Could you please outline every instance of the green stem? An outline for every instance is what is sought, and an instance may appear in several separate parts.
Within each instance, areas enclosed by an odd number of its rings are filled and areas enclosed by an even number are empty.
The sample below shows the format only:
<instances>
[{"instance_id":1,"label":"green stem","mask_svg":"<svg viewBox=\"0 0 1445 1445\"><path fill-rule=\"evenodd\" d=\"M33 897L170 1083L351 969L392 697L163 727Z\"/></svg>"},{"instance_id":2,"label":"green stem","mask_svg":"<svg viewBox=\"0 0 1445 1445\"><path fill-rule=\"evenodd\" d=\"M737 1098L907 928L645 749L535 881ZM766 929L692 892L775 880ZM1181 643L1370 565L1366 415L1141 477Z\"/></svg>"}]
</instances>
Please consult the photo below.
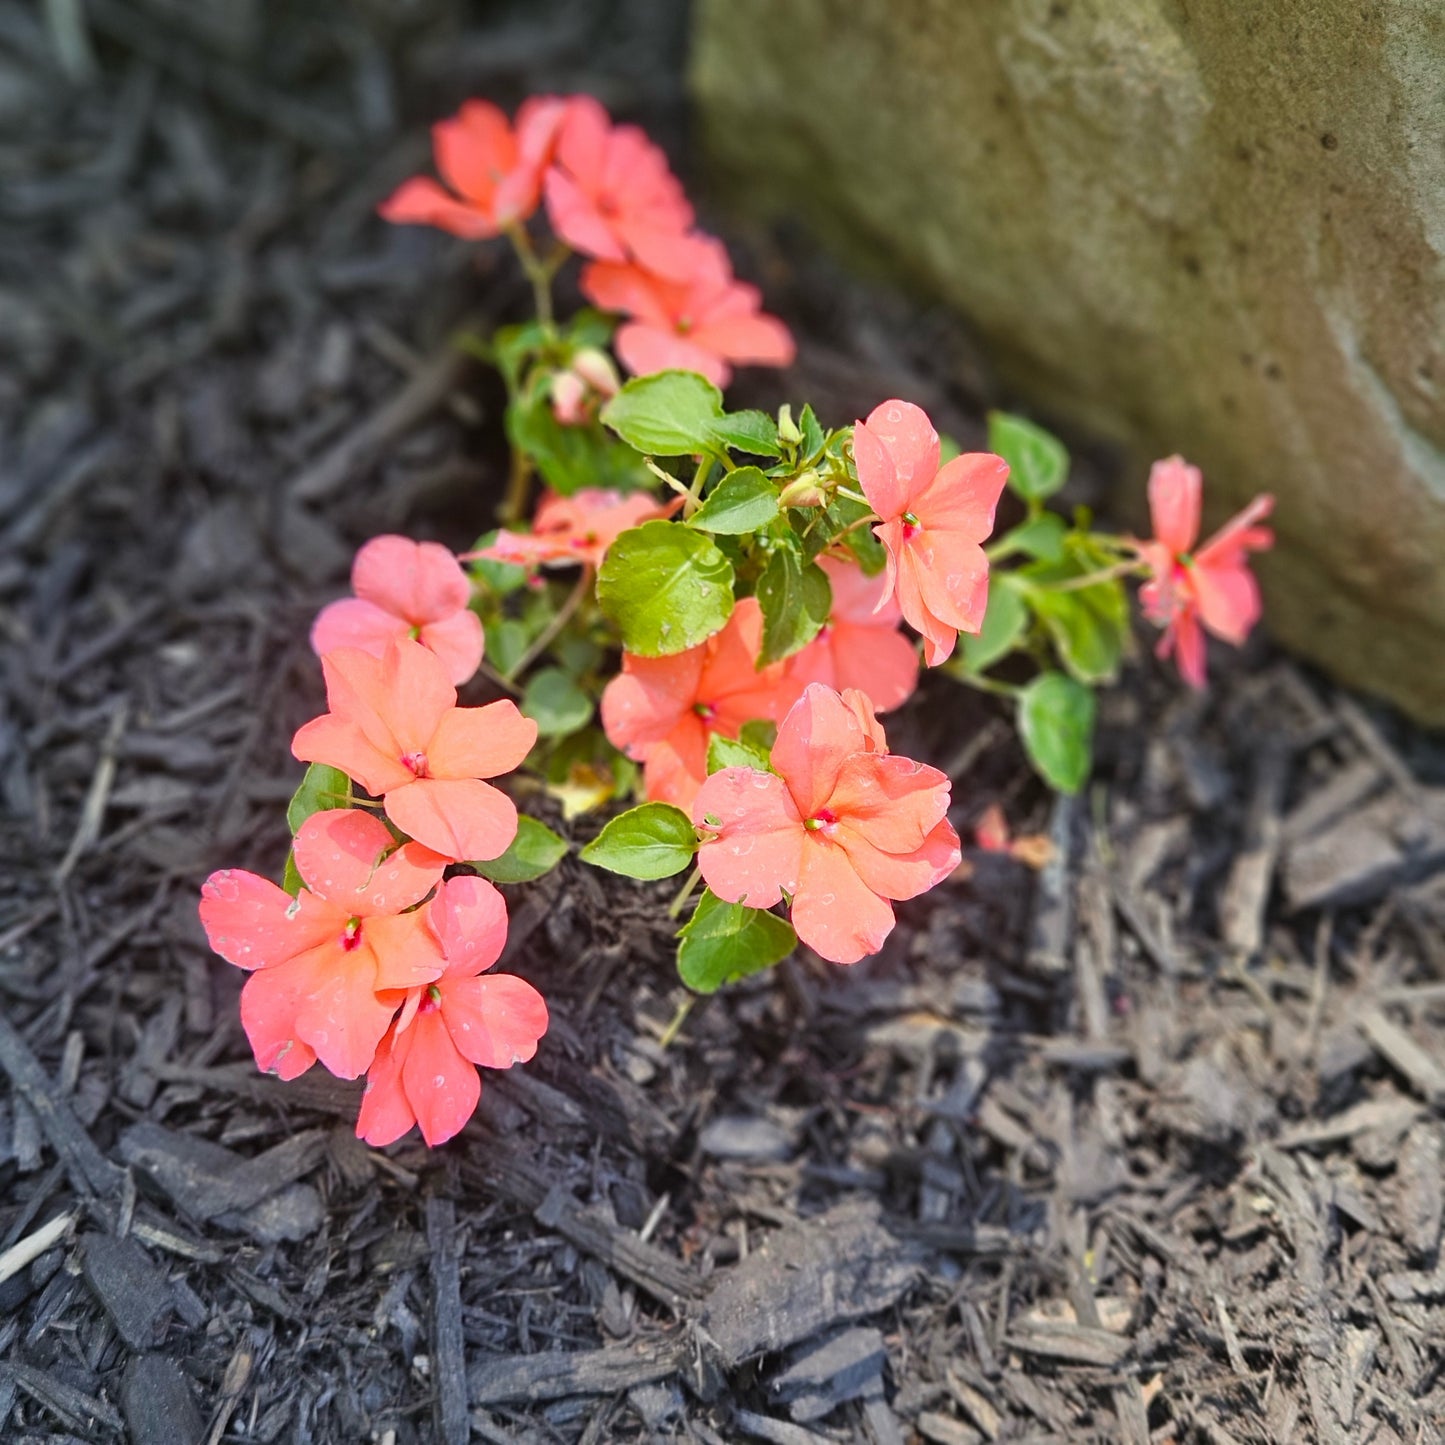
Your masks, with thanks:
<instances>
[{"instance_id":1,"label":"green stem","mask_svg":"<svg viewBox=\"0 0 1445 1445\"><path fill-rule=\"evenodd\" d=\"M700 868L694 867L680 890L669 905L667 912L669 918L676 918L688 900L701 877Z\"/></svg>"},{"instance_id":2,"label":"green stem","mask_svg":"<svg viewBox=\"0 0 1445 1445\"><path fill-rule=\"evenodd\" d=\"M674 492L686 499L692 496L690 488L657 464L652 458L643 457L643 463L646 468Z\"/></svg>"},{"instance_id":3,"label":"green stem","mask_svg":"<svg viewBox=\"0 0 1445 1445\"><path fill-rule=\"evenodd\" d=\"M838 485L834 490L836 495L844 497L871 508L871 504L865 495L843 485Z\"/></svg>"},{"instance_id":4,"label":"green stem","mask_svg":"<svg viewBox=\"0 0 1445 1445\"><path fill-rule=\"evenodd\" d=\"M1080 590L1131 575L1141 575L1146 569L1138 561L1126 561L1118 563L1111 567L1056 583L1042 583L1034 582L1030 584L1044 590L1062 592Z\"/></svg>"},{"instance_id":5,"label":"green stem","mask_svg":"<svg viewBox=\"0 0 1445 1445\"><path fill-rule=\"evenodd\" d=\"M584 565L575 585L560 609L543 630L529 645L513 667L506 673L506 680L510 683L514 681L539 657L543 654L575 614L593 584L593 571L590 565Z\"/></svg>"},{"instance_id":6,"label":"green stem","mask_svg":"<svg viewBox=\"0 0 1445 1445\"><path fill-rule=\"evenodd\" d=\"M529 235L520 223L515 222L506 228L506 232L532 288L538 321L549 331L553 325L553 311L551 284L555 272L565 255L558 259L545 261L538 257Z\"/></svg>"},{"instance_id":7,"label":"green stem","mask_svg":"<svg viewBox=\"0 0 1445 1445\"><path fill-rule=\"evenodd\" d=\"M1018 686L1002 682L982 675L950 670L950 676L961 683L983 692L1015 700L1022 690Z\"/></svg>"},{"instance_id":8,"label":"green stem","mask_svg":"<svg viewBox=\"0 0 1445 1445\"><path fill-rule=\"evenodd\" d=\"M525 515L532 474L531 460L520 450L512 449L507 487L502 502L498 509L498 520L504 525L520 522Z\"/></svg>"}]
</instances>

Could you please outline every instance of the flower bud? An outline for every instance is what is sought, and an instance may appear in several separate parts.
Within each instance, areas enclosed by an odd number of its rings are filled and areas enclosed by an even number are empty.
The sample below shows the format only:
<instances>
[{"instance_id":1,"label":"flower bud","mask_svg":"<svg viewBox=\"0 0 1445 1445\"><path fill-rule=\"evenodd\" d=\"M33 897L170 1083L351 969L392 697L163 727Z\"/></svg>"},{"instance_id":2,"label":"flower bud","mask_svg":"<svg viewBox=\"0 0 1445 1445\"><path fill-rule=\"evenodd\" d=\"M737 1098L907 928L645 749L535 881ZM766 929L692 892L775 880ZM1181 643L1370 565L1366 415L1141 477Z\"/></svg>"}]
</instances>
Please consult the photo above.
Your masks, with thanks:
<instances>
[{"instance_id":1,"label":"flower bud","mask_svg":"<svg viewBox=\"0 0 1445 1445\"><path fill-rule=\"evenodd\" d=\"M599 395L608 398L615 396L620 387L619 377L611 358L601 350L589 347L580 349L572 358L571 369Z\"/></svg>"},{"instance_id":2,"label":"flower bud","mask_svg":"<svg viewBox=\"0 0 1445 1445\"><path fill-rule=\"evenodd\" d=\"M802 439L802 435L792 416L790 404L785 403L780 406L778 414L778 433L780 441L787 445L798 445Z\"/></svg>"},{"instance_id":3,"label":"flower bud","mask_svg":"<svg viewBox=\"0 0 1445 1445\"><path fill-rule=\"evenodd\" d=\"M819 507L828 505L829 494L817 470L809 469L787 484L779 493L779 505L783 507Z\"/></svg>"},{"instance_id":4,"label":"flower bud","mask_svg":"<svg viewBox=\"0 0 1445 1445\"><path fill-rule=\"evenodd\" d=\"M586 406L588 388L584 379L573 370L564 370L553 376L551 384L551 402L554 415L560 424L566 426L582 425L587 421Z\"/></svg>"}]
</instances>

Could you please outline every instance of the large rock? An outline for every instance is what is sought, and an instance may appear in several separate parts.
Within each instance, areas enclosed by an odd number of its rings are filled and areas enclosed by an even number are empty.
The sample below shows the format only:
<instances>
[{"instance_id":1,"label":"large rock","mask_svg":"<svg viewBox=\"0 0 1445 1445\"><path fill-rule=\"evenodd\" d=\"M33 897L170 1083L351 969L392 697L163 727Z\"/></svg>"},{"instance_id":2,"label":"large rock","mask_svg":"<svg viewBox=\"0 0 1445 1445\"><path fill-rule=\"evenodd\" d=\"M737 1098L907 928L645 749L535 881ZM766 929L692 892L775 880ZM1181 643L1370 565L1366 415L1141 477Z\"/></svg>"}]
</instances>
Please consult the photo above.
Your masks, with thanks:
<instances>
[{"instance_id":1,"label":"large rock","mask_svg":"<svg viewBox=\"0 0 1445 1445\"><path fill-rule=\"evenodd\" d=\"M1388 695L1420 718L1445 723L1445 7L1437 0L1288 0L1258 5L1212 0L698 0L693 74L708 150L720 173L747 182L738 191L765 208L803 211L823 237L888 260L895 273L954 302L987 338L1004 379L1044 410L1122 441L1134 460L1129 486L1138 500L1148 459L1178 450L1205 467L1212 521L1264 488L1278 495L1279 548L1266 565L1267 617L1277 635L1345 679Z\"/></svg>"}]
</instances>

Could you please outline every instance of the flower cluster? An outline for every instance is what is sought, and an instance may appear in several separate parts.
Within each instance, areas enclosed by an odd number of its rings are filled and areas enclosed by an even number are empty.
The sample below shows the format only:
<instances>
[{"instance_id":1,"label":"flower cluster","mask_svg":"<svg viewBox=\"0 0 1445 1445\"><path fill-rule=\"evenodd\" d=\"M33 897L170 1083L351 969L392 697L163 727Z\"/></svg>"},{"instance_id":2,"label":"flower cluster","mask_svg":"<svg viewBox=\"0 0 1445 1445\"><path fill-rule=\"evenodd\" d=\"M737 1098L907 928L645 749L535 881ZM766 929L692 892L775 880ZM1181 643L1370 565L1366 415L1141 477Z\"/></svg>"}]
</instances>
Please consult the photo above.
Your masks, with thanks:
<instances>
[{"instance_id":1,"label":"flower cluster","mask_svg":"<svg viewBox=\"0 0 1445 1445\"><path fill-rule=\"evenodd\" d=\"M454 683L468 680L481 662L484 644L480 620L468 605L472 589L454 556L443 548L389 536L375 539L359 552L352 578L357 597L328 605L312 629L327 685L328 712L301 727L292 743L296 758L333 769L346 794L334 789L296 826L292 855L298 886L296 895L248 871L220 870L204 884L200 915L214 950L251 974L242 991L242 1021L259 1067L292 1079L318 1062L340 1078L368 1077L357 1132L372 1143L391 1142L417 1123L431 1145L455 1135L476 1106L480 1087L475 1065L500 1068L531 1058L548 1023L545 1003L521 978L482 975L499 959L507 934L506 904L489 881L470 875L447 876L452 864L497 858L519 831L512 800L486 780L517 768L535 742L537 728L511 701L459 708ZM371 793L390 824L365 807L349 807L353 783Z\"/></svg>"},{"instance_id":2,"label":"flower cluster","mask_svg":"<svg viewBox=\"0 0 1445 1445\"><path fill-rule=\"evenodd\" d=\"M695 230L693 211L663 153L636 126L615 124L593 96L533 98L519 109L514 126L494 104L476 99L432 128L435 161L446 187L427 177L409 178L380 208L390 222L429 224L470 240L509 234L530 258L530 243L521 229L543 203L554 234L563 246L591 260L581 275L581 291L599 308L628 317L615 336L616 351L630 373L644 375L673 368L695 371L725 386L734 364L789 365L795 352L791 334L781 321L762 312L760 292L735 278L722 242ZM561 370L553 384L554 409L565 424L584 420L588 394L608 396L616 383L592 355Z\"/></svg>"},{"instance_id":3,"label":"flower cluster","mask_svg":"<svg viewBox=\"0 0 1445 1445\"><path fill-rule=\"evenodd\" d=\"M847 964L879 951L895 923L891 900L912 899L948 877L960 863L959 838L947 818L951 786L945 773L891 753L868 697L854 689L841 694L821 684L809 683L780 726L768 770L728 767L708 777L693 799L692 817L703 839L696 858L704 881L718 898L766 910L787 896L797 937L829 961Z\"/></svg>"},{"instance_id":4,"label":"flower cluster","mask_svg":"<svg viewBox=\"0 0 1445 1445\"><path fill-rule=\"evenodd\" d=\"M1270 546L1271 497L1259 497L1201 546L1202 474L1177 456L1155 464L1148 485L1153 538L1110 537L1045 505L1067 482L1068 454L1058 440L1022 417L990 416L987 450L960 452L914 403L889 398L852 425L825 429L810 408L728 412L720 390L735 363L787 364L793 340L704 233L661 152L635 127L614 124L591 97L531 99L511 119L481 100L433 128L438 181L413 177L380 208L388 220L430 224L472 240L508 235L532 284L538 319L471 342L502 371L512 465L499 528L460 557L434 543L378 536L356 555L351 596L326 606L310 633L326 681L327 711L296 731L291 751L309 767L287 813L294 840L283 886L240 869L211 874L199 910L213 949L246 973L240 1015L258 1065L289 1080L318 1063L341 1078L367 1077L357 1133L381 1145L418 1126L429 1145L454 1136L478 1104L479 1069L531 1059L549 1020L541 995L523 979L491 972L507 943L507 908L494 883L526 883L556 865L570 846L494 783L526 762L568 817L640 791L646 800L615 814L580 851L581 861L649 882L694 869L673 910L706 884L678 936L678 971L688 987L707 992L779 961L800 941L839 965L878 952L895 926L894 906L964 873L945 773L891 752L880 720L915 694L921 662L1012 706L1028 760L1051 787L1075 793L1090 775L1096 688L1113 680L1134 645L1125 580L1139 580L1141 609L1190 685L1205 685L1207 635L1241 644L1261 613L1249 556ZM588 310L562 325L552 318L550 280L570 254L586 256L580 289L621 323ZM976 823L978 846L1041 865L1048 839L1013 838L996 803ZM507 699L462 706L457 693L481 671ZM543 206L558 244L543 258L526 227ZM995 516L1007 487L1014 521L995 537ZM604 348L610 341L632 377L624 386ZM546 485L526 525L533 478Z\"/></svg>"}]
</instances>

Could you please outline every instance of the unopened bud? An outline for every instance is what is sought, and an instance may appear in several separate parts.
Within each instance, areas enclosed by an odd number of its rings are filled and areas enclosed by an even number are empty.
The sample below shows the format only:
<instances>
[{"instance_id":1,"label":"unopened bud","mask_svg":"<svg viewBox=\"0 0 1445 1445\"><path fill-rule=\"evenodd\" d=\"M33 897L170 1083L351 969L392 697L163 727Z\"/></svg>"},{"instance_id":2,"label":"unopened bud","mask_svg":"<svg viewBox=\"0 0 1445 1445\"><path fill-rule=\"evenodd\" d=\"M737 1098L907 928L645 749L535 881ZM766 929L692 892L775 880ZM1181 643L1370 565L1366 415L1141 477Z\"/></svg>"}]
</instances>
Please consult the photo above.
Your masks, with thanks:
<instances>
[{"instance_id":1,"label":"unopened bud","mask_svg":"<svg viewBox=\"0 0 1445 1445\"><path fill-rule=\"evenodd\" d=\"M619 377L611 358L601 350L589 347L580 349L572 358L571 368L601 396L609 398L616 395L620 387Z\"/></svg>"},{"instance_id":2,"label":"unopened bud","mask_svg":"<svg viewBox=\"0 0 1445 1445\"><path fill-rule=\"evenodd\" d=\"M802 435L792 416L790 404L785 403L780 406L778 414L778 433L780 441L787 445L798 445L802 439Z\"/></svg>"},{"instance_id":3,"label":"unopened bud","mask_svg":"<svg viewBox=\"0 0 1445 1445\"><path fill-rule=\"evenodd\" d=\"M829 500L828 493L819 474L810 468L785 486L779 494L779 506L801 508L826 506Z\"/></svg>"},{"instance_id":4,"label":"unopened bud","mask_svg":"<svg viewBox=\"0 0 1445 1445\"><path fill-rule=\"evenodd\" d=\"M553 375L550 391L553 414L562 426L574 426L583 424L587 421L586 402L588 390L585 380L573 370L565 370Z\"/></svg>"}]
</instances>

